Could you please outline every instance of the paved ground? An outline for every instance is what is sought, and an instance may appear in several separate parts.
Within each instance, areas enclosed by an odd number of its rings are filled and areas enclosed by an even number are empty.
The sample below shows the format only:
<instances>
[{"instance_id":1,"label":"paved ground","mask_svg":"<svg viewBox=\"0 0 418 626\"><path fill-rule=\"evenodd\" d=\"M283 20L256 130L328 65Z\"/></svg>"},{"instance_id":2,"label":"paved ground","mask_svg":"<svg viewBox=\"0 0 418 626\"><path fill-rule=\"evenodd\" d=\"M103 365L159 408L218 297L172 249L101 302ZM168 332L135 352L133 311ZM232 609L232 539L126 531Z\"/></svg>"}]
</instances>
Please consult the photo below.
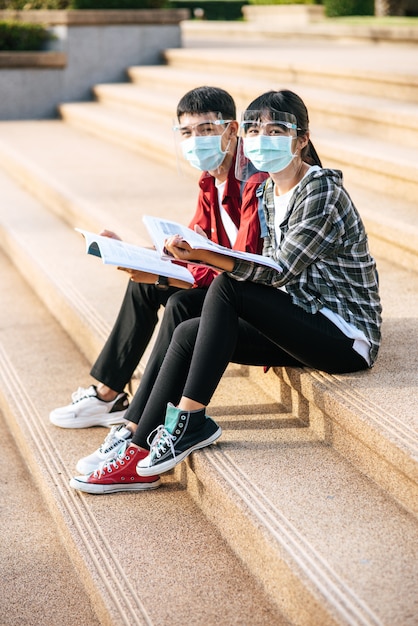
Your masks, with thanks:
<instances>
[{"instance_id":1,"label":"paved ground","mask_svg":"<svg viewBox=\"0 0 418 626\"><path fill-rule=\"evenodd\" d=\"M63 626L97 626L99 622L93 610L66 551L57 534L56 527L32 478L0 413L0 426L2 434L2 452L0 456L0 470L2 477L2 484L0 504L1 549L0 570L1 587L0 602L0 626L51 626L59 624Z\"/></svg>"},{"instance_id":2,"label":"paved ground","mask_svg":"<svg viewBox=\"0 0 418 626\"><path fill-rule=\"evenodd\" d=\"M26 607L30 606L31 622L25 617L24 626L46 625L79 626L94 626L98 623L76 574L71 576L66 575L73 567L54 529L54 523L19 453L13 440L0 414L0 426L4 434L0 467L3 476L0 511L0 522L2 529L2 557L0 567L2 590L0 597L0 626L22 625L22 615L29 615ZM418 76L418 46L374 44L346 44L279 41L252 42L235 40L195 40L185 37L185 47L247 48L250 59L269 54L285 54L296 62L305 61L308 54L311 64L331 63L338 67L357 67L361 70L397 71L401 74ZM77 622L72 621L71 607L76 607ZM68 607L64 619L62 609L63 605ZM28 520L30 520L30 534L28 530ZM54 616L54 605L58 610ZM404 126L407 133L407 119Z\"/></svg>"}]
</instances>

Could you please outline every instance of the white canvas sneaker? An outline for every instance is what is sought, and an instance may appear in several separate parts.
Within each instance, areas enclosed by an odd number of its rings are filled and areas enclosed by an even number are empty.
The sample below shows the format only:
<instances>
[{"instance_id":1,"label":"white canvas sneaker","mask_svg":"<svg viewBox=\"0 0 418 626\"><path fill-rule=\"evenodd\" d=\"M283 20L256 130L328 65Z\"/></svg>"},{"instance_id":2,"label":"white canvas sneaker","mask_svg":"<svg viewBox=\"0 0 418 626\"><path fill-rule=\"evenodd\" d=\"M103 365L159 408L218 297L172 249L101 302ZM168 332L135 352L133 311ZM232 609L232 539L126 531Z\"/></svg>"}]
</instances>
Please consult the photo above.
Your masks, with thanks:
<instances>
[{"instance_id":1,"label":"white canvas sneaker","mask_svg":"<svg viewBox=\"0 0 418 626\"><path fill-rule=\"evenodd\" d=\"M118 457L129 445L133 436L132 432L123 425L113 426L107 435L100 447L91 454L79 460L76 466L77 471L83 475L87 475L96 470L99 466L110 462Z\"/></svg>"},{"instance_id":2,"label":"white canvas sneaker","mask_svg":"<svg viewBox=\"0 0 418 626\"><path fill-rule=\"evenodd\" d=\"M101 465L90 474L73 477L70 481L70 487L80 491L96 495L127 491L131 492L135 492L159 488L161 483L159 475L154 475L146 477L141 477L136 473L135 468L139 460L148 454L146 450L142 450L131 445L127 449L119 454L117 458L107 463Z\"/></svg>"},{"instance_id":3,"label":"white canvas sneaker","mask_svg":"<svg viewBox=\"0 0 418 626\"><path fill-rule=\"evenodd\" d=\"M68 405L53 410L50 414L50 421L55 425L64 428L85 428L93 426L110 426L115 424L126 423L124 416L129 405L129 401L126 393L122 392L112 401L107 402L100 399L97 395L97 391L96 386L92 385L86 389L81 387L72 394L72 402Z\"/></svg>"}]
</instances>

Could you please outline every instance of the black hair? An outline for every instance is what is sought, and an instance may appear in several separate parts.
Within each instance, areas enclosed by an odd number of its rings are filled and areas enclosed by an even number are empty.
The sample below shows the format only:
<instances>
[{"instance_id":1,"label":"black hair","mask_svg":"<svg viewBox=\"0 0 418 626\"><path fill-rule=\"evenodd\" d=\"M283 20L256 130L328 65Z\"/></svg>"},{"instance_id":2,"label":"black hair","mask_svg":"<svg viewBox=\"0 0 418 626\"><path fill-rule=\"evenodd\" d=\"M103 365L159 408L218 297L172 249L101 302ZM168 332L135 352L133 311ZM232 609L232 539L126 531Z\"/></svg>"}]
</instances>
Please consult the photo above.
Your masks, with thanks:
<instances>
[{"instance_id":1,"label":"black hair","mask_svg":"<svg viewBox=\"0 0 418 626\"><path fill-rule=\"evenodd\" d=\"M301 98L296 94L289 90L280 90L276 91L272 90L265 93L253 100L247 108L244 114L245 119L251 119L251 111L261 111L265 110L269 117L276 111L284 113L290 113L294 115L296 119L298 128L297 135L302 136L308 132L309 128L309 120L307 108ZM303 160L312 165L318 165L322 167L321 161L310 139L308 143L302 150L301 155Z\"/></svg>"},{"instance_id":2,"label":"black hair","mask_svg":"<svg viewBox=\"0 0 418 626\"><path fill-rule=\"evenodd\" d=\"M185 94L180 100L177 106L177 119L180 121L181 116L186 114L197 115L214 112L219 112L225 120L236 120L236 105L231 95L221 88L206 86L202 86L193 89Z\"/></svg>"}]
</instances>

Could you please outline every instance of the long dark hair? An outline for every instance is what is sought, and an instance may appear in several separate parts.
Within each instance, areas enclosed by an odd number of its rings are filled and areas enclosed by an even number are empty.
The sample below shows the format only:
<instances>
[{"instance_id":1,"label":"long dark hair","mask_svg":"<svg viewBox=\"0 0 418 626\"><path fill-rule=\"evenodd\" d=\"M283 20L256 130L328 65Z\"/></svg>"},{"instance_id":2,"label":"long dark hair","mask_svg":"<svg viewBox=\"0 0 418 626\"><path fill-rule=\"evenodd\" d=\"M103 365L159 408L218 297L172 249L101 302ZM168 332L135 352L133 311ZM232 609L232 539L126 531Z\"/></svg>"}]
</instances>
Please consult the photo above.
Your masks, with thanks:
<instances>
[{"instance_id":1,"label":"long dark hair","mask_svg":"<svg viewBox=\"0 0 418 626\"><path fill-rule=\"evenodd\" d=\"M307 108L301 98L296 94L289 90L280 90L276 91L272 90L261 95L251 102L244 114L244 119L251 119L251 111L265 111L270 117L272 112L277 111L283 113L290 113L294 115L297 121L297 136L303 136L309 131L309 120ZM310 139L307 145L301 150L301 158L311 165L318 165L322 167L321 161Z\"/></svg>"}]
</instances>

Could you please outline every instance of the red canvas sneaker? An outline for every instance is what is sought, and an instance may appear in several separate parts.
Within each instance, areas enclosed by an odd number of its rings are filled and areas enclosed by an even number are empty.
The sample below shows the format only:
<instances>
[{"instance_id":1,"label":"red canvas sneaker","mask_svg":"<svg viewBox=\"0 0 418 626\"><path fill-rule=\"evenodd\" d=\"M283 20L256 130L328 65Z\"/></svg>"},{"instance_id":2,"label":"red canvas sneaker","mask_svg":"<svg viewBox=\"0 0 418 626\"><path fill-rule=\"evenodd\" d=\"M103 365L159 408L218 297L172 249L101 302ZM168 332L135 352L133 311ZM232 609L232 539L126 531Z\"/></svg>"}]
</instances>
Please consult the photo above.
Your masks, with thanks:
<instances>
[{"instance_id":1,"label":"red canvas sneaker","mask_svg":"<svg viewBox=\"0 0 418 626\"><path fill-rule=\"evenodd\" d=\"M158 488L160 485L160 479L158 475L143 477L138 476L136 472L136 466L139 461L147 456L148 452L132 446L128 446L125 451L121 450L117 458L107 463L103 464L93 472L87 475L81 476L77 476L71 479L70 486L75 489L92 494L102 494L123 491L139 491Z\"/></svg>"}]
</instances>

